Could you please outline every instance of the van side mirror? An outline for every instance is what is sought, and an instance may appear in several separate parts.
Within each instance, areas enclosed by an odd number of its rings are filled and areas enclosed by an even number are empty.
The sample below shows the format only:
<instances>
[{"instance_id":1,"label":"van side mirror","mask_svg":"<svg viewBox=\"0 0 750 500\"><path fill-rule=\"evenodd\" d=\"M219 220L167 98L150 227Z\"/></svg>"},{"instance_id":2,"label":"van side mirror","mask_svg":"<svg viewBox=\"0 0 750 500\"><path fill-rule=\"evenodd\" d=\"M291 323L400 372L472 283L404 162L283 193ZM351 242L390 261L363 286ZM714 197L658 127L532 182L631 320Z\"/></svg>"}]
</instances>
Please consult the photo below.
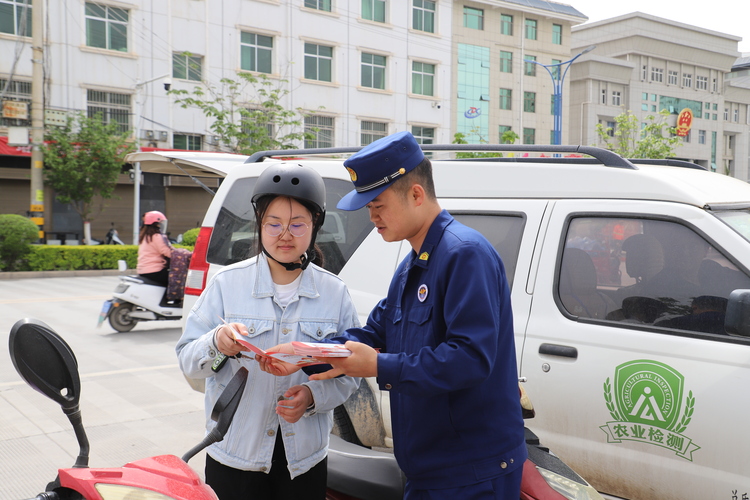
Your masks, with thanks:
<instances>
[{"instance_id":1,"label":"van side mirror","mask_svg":"<svg viewBox=\"0 0 750 500\"><path fill-rule=\"evenodd\" d=\"M741 289L732 291L729 297L728 302L725 319L725 329L727 333L746 337L750 337L750 290L744 289Z\"/></svg>"}]
</instances>

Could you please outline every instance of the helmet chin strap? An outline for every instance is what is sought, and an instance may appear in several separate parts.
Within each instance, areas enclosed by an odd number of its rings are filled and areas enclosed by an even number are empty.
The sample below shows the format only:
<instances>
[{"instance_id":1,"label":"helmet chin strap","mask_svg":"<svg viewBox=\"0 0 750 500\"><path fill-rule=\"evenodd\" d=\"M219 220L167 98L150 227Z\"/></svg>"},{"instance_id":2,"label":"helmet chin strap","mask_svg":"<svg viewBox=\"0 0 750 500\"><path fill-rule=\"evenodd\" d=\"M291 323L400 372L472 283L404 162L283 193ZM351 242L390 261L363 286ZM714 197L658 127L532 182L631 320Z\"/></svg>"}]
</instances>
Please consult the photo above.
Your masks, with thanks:
<instances>
[{"instance_id":1,"label":"helmet chin strap","mask_svg":"<svg viewBox=\"0 0 750 500\"><path fill-rule=\"evenodd\" d=\"M270 255L270 253L264 248L262 248L262 251L267 257L283 266L287 271L293 271L299 269L305 270L313 259L314 255L313 254L313 258L309 258L306 251L300 258L301 262L284 263L279 261Z\"/></svg>"}]
</instances>

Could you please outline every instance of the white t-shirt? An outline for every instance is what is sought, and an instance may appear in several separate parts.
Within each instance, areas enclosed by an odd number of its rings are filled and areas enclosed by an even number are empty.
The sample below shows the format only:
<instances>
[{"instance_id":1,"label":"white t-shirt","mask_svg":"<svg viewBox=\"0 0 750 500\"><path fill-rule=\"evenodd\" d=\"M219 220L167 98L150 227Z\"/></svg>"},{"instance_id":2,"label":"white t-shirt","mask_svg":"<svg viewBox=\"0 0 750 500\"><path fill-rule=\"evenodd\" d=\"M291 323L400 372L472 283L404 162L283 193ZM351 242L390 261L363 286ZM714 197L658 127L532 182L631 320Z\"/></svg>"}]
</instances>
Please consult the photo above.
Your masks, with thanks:
<instances>
[{"instance_id":1,"label":"white t-shirt","mask_svg":"<svg viewBox=\"0 0 750 500\"><path fill-rule=\"evenodd\" d=\"M296 279L291 283L282 285L274 283L275 292L275 296L277 300L281 307L285 308L290 302L297 292L301 279L302 273L300 273Z\"/></svg>"}]
</instances>

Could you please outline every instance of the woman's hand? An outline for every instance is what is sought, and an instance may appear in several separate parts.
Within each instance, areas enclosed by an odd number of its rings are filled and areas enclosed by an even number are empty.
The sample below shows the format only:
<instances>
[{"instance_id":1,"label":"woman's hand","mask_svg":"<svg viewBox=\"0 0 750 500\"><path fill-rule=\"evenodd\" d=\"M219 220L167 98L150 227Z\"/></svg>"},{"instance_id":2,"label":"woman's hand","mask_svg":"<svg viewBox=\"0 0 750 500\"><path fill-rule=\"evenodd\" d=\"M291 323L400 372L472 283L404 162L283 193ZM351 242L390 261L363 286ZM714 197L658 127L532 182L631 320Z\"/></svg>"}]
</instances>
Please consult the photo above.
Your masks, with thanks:
<instances>
[{"instance_id":1,"label":"woman's hand","mask_svg":"<svg viewBox=\"0 0 750 500\"><path fill-rule=\"evenodd\" d=\"M223 324L215 333L215 343L220 352L228 356L233 356L241 352L246 350L243 346L235 341L232 329L237 331L244 335L247 335L247 331L246 326L240 323Z\"/></svg>"},{"instance_id":2,"label":"woman's hand","mask_svg":"<svg viewBox=\"0 0 750 500\"><path fill-rule=\"evenodd\" d=\"M297 385L289 388L283 395L284 399L278 401L276 409L276 413L282 417L286 421L290 423L295 423L303 416L308 407L312 405L314 401L310 388L305 385Z\"/></svg>"},{"instance_id":3,"label":"woman's hand","mask_svg":"<svg viewBox=\"0 0 750 500\"><path fill-rule=\"evenodd\" d=\"M256 354L255 358L258 362L261 370L276 376L287 376L297 372L301 368L298 366L277 360ZM294 354L293 346L289 343L284 344L280 344L267 350L266 353L272 353L276 352L288 354Z\"/></svg>"}]
</instances>

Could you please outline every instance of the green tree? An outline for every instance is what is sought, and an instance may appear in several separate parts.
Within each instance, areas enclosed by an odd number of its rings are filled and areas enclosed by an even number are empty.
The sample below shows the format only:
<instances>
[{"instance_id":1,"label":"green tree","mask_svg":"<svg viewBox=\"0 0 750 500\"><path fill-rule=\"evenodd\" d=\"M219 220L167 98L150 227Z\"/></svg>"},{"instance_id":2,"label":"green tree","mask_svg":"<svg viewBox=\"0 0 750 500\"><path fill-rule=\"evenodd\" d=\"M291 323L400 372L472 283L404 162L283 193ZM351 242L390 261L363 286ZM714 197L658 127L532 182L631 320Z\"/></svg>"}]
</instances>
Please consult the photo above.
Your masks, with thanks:
<instances>
[{"instance_id":1,"label":"green tree","mask_svg":"<svg viewBox=\"0 0 750 500\"><path fill-rule=\"evenodd\" d=\"M10 271L16 270L19 263L20 259L31 251L31 243L39 239L39 229L36 224L29 219L20 215L12 214L2 214L0 217L0 269Z\"/></svg>"},{"instance_id":2,"label":"green tree","mask_svg":"<svg viewBox=\"0 0 750 500\"><path fill-rule=\"evenodd\" d=\"M503 157L502 152L456 152L456 159L471 158L480 158ZM501 135L501 144L513 144L518 139L518 135L511 130L507 130ZM453 144L469 144L466 139L467 135L461 132L455 132L454 137ZM479 144L488 144L488 141L481 135L478 127L470 129L470 134L479 136Z\"/></svg>"},{"instance_id":3,"label":"green tree","mask_svg":"<svg viewBox=\"0 0 750 500\"><path fill-rule=\"evenodd\" d=\"M76 116L69 116L64 126L51 127L45 135L44 157L45 161L45 184L54 189L57 198L60 202L71 205L82 218L84 225L84 237L87 243L91 241L90 223L93 219L95 207L94 199L98 196L103 201L96 212L97 216L104 207L103 200L112 198L118 177L122 170L125 155L135 149L134 145L127 142L128 132L118 132L118 124L114 122L107 124L103 122L101 113L90 118L79 112Z\"/></svg>"},{"instance_id":4,"label":"green tree","mask_svg":"<svg viewBox=\"0 0 750 500\"><path fill-rule=\"evenodd\" d=\"M606 148L625 158L644 158L661 159L674 156L675 150L681 143L681 138L675 134L675 128L668 125L666 120L670 113L665 110L660 111L656 117L652 115L646 116L645 126L641 127L639 119L628 110L615 117L615 127L605 127L601 124L596 124L596 131Z\"/></svg>"},{"instance_id":5,"label":"green tree","mask_svg":"<svg viewBox=\"0 0 750 500\"><path fill-rule=\"evenodd\" d=\"M176 97L175 102L184 108L193 107L200 109L211 122L209 129L212 134L218 136L221 149L230 152L249 155L257 151L297 148L300 141L314 139L314 133L304 131L303 123L304 117L309 115L300 108L290 110L283 107L279 101L290 92L280 87L287 81L281 79L277 85L264 74L238 73L239 80L228 78L222 78L218 86L205 82L191 91L175 89L168 92Z\"/></svg>"}]
</instances>

